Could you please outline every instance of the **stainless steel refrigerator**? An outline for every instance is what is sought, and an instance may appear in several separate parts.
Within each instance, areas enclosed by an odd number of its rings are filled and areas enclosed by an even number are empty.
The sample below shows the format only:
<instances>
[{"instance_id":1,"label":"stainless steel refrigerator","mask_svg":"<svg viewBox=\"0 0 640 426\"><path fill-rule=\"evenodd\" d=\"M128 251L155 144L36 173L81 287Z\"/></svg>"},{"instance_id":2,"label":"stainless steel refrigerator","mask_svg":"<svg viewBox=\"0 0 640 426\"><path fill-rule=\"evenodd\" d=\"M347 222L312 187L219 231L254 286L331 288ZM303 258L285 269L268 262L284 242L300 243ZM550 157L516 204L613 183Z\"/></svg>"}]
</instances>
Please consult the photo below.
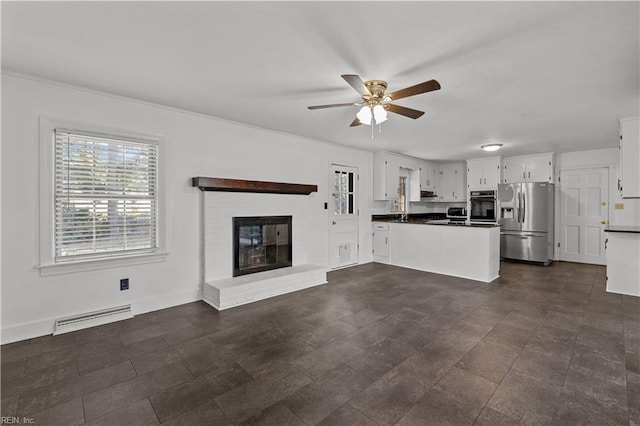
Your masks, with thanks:
<instances>
[{"instance_id":1,"label":"stainless steel refrigerator","mask_svg":"<svg viewBox=\"0 0 640 426\"><path fill-rule=\"evenodd\" d=\"M546 182L499 184L498 189L498 199L500 206L501 244L501 258L526 261L539 262L548 265L552 262L553 256L554 222L554 185Z\"/></svg>"}]
</instances>

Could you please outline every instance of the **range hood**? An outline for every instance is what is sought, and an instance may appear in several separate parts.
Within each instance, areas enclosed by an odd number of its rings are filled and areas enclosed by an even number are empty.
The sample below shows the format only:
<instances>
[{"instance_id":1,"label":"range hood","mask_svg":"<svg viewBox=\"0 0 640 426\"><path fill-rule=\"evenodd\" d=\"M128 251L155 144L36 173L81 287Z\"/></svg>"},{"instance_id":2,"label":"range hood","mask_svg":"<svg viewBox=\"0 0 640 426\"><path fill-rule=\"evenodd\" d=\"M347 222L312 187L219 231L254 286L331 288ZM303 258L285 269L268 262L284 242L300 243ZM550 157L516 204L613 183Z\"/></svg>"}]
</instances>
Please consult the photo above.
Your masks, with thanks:
<instances>
[{"instance_id":1,"label":"range hood","mask_svg":"<svg viewBox=\"0 0 640 426\"><path fill-rule=\"evenodd\" d=\"M433 191L428 191L422 190L424 191L420 191L420 197L423 198L433 198L437 197L437 194Z\"/></svg>"}]
</instances>

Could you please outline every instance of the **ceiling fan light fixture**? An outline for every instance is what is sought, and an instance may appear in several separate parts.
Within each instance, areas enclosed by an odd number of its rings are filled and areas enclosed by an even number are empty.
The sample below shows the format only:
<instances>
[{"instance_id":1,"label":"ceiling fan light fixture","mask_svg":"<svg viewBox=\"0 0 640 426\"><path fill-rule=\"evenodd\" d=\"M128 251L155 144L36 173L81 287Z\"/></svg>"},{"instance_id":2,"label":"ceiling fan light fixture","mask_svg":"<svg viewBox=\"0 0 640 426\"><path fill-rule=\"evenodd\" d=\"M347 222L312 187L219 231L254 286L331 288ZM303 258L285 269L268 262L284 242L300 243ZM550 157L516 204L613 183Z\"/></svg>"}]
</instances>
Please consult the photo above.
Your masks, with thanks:
<instances>
[{"instance_id":1,"label":"ceiling fan light fixture","mask_svg":"<svg viewBox=\"0 0 640 426\"><path fill-rule=\"evenodd\" d=\"M361 123L367 125L371 125L372 118L373 114L372 115L372 110L368 105L364 105L360 110L356 115L356 116Z\"/></svg>"},{"instance_id":2,"label":"ceiling fan light fixture","mask_svg":"<svg viewBox=\"0 0 640 426\"><path fill-rule=\"evenodd\" d=\"M486 144L481 146L481 148L485 151L489 152L493 152L499 150L504 145L502 144L497 143L493 143L491 144Z\"/></svg>"},{"instance_id":3,"label":"ceiling fan light fixture","mask_svg":"<svg viewBox=\"0 0 640 426\"><path fill-rule=\"evenodd\" d=\"M375 121L376 124L379 124L387 120L387 112L383 105L379 104L373 107L373 114Z\"/></svg>"}]
</instances>

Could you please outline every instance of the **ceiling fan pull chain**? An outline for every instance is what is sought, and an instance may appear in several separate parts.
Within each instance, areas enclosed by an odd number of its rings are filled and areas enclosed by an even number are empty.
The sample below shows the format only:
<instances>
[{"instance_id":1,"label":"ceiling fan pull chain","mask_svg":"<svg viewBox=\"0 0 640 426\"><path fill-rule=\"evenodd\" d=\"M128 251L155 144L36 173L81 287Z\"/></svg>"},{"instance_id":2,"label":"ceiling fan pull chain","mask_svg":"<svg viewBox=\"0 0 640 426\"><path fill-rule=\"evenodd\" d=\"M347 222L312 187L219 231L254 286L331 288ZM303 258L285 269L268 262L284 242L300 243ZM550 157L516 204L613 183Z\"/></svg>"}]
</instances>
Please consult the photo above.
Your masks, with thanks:
<instances>
[{"instance_id":1,"label":"ceiling fan pull chain","mask_svg":"<svg viewBox=\"0 0 640 426\"><path fill-rule=\"evenodd\" d=\"M374 137L374 126L375 128L374 122L372 122L371 129L371 138L373 141ZM373 121L373 118L372 119Z\"/></svg>"}]
</instances>

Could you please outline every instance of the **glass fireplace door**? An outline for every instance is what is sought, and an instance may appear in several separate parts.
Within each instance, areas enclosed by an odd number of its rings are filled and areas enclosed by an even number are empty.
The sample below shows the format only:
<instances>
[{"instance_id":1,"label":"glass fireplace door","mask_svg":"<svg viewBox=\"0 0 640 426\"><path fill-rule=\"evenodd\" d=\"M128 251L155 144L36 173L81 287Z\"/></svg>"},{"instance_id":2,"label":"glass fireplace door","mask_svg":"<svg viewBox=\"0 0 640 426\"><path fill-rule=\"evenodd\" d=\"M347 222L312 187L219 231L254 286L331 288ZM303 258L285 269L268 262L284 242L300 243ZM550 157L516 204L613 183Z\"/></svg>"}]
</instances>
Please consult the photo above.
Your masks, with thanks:
<instances>
[{"instance_id":1,"label":"glass fireplace door","mask_svg":"<svg viewBox=\"0 0 640 426\"><path fill-rule=\"evenodd\" d=\"M283 217L242 217L234 218L234 268L233 275L236 276L289 266L292 264L291 227L291 216Z\"/></svg>"}]
</instances>

